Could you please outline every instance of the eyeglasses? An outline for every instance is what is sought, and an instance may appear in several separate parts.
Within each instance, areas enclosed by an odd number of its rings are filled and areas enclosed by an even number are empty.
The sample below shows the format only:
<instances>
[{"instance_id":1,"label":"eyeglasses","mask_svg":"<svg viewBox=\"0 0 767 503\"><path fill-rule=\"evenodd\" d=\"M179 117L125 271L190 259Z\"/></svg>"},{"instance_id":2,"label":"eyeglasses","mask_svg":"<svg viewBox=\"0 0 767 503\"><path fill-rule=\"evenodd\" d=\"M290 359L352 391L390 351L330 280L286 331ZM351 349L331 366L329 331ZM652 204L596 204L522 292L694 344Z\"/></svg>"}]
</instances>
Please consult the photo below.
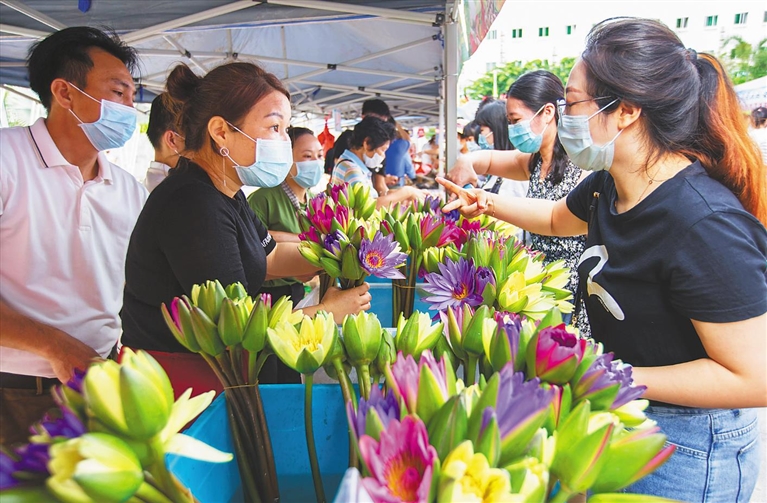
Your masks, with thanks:
<instances>
[{"instance_id":1,"label":"eyeglasses","mask_svg":"<svg viewBox=\"0 0 767 503\"><path fill-rule=\"evenodd\" d=\"M592 101L607 99L615 99L610 96L606 96L602 97L591 98L567 103L563 98L556 101L557 109L560 116L565 115L565 109L573 106L577 104Z\"/></svg>"}]
</instances>

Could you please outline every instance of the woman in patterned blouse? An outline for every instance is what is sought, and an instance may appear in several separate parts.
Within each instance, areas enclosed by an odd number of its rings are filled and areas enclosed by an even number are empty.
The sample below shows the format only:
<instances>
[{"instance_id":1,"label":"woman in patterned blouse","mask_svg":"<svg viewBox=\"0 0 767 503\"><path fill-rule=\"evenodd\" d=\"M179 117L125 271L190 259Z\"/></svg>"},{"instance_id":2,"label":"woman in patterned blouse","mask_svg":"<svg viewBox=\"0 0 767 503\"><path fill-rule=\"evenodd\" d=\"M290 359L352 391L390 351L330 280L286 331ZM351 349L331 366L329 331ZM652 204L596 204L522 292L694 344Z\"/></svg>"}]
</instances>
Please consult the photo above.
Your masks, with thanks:
<instances>
[{"instance_id":1,"label":"woman in patterned blouse","mask_svg":"<svg viewBox=\"0 0 767 503\"><path fill-rule=\"evenodd\" d=\"M566 196L587 174L571 162L557 136L557 103L564 95L564 86L557 76L547 71L534 71L523 75L512 84L507 94L506 111L509 124L509 139L516 149L509 151L476 151L460 157L446 177L460 186L477 183L477 174L491 174L510 179L530 182L527 197L556 201ZM531 247L545 254L547 263L563 259L571 271L570 289L575 297L579 297L577 290L578 280L576 267L585 246L585 235L563 238L530 234ZM584 336L590 336L590 328L581 300L575 310L576 325Z\"/></svg>"}]
</instances>

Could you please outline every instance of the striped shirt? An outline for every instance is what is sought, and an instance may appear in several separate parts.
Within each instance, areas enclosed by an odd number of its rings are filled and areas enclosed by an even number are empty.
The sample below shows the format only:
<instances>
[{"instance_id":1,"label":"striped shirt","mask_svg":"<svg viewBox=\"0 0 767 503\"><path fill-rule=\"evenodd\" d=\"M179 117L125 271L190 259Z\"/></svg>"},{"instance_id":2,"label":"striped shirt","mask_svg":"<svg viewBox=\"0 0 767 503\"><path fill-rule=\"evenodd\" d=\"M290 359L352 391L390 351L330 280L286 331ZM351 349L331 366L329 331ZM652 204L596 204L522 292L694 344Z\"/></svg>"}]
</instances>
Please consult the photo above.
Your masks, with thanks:
<instances>
[{"instance_id":1,"label":"striped shirt","mask_svg":"<svg viewBox=\"0 0 767 503\"><path fill-rule=\"evenodd\" d=\"M331 184L335 185L346 183L352 184L363 183L369 186L373 197L378 197L377 191L373 188L372 179L372 173L356 155L347 149L341 156L333 171L331 178Z\"/></svg>"}]
</instances>

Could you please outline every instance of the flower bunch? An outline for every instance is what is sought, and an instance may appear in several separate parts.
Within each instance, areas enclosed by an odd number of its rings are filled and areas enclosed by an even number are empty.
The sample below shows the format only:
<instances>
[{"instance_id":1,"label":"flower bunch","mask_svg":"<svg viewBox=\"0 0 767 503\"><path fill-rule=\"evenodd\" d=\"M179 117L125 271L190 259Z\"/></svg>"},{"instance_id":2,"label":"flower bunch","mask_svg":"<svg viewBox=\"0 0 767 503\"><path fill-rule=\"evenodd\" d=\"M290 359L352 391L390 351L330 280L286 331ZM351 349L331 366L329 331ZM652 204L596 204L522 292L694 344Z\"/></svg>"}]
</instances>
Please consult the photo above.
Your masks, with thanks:
<instances>
[{"instance_id":1,"label":"flower bunch","mask_svg":"<svg viewBox=\"0 0 767 503\"><path fill-rule=\"evenodd\" d=\"M374 501L500 501L563 502L579 492L600 493L606 502L618 491L653 471L672 455L674 447L664 447L665 437L642 413L648 402L638 399L645 388L632 385L630 366L623 364L592 341L581 339L566 329L557 310L550 311L538 322L484 305L475 309L467 305L443 313L444 330L440 330L434 351L446 340L447 348L438 359L432 349L398 353L388 365L384 390L375 382L368 396L356 406L351 400L346 403L350 429L365 475L361 483ZM477 383L467 385L458 377L447 353L452 353L463 367L465 377L471 375L467 363L470 354L481 374ZM645 496L620 495L625 501L640 502ZM424 318L424 340L432 338Z\"/></svg>"},{"instance_id":2,"label":"flower bunch","mask_svg":"<svg viewBox=\"0 0 767 503\"><path fill-rule=\"evenodd\" d=\"M342 289L360 285L368 275L392 279L404 277L398 268L404 265L406 258L393 238L376 231L377 225L370 219L375 209L375 200L369 196L369 188L362 184L354 185L336 185L331 187L329 194L322 193L310 200L305 214L300 216L300 224L303 231L300 235L302 241L299 250L305 259L325 272L329 277L340 279Z\"/></svg>"},{"instance_id":3,"label":"flower bunch","mask_svg":"<svg viewBox=\"0 0 767 503\"><path fill-rule=\"evenodd\" d=\"M283 296L272 305L271 295L265 294L255 298L248 296L243 286L237 282L224 288L217 280L193 286L190 298L186 296L174 298L169 305L162 304L161 310L167 326L178 342L191 352L200 354L214 371L227 391L227 406L230 411L230 421L235 440L236 455L244 489L249 500L270 500L279 495L271 443L258 384L258 374L265 361L272 353L272 349L267 343L267 330L281 322L300 320L301 312L293 312L292 302ZM247 355L247 366L242 364Z\"/></svg>"},{"instance_id":4,"label":"flower bunch","mask_svg":"<svg viewBox=\"0 0 767 503\"><path fill-rule=\"evenodd\" d=\"M431 309L442 311L449 307L458 307L464 304L474 307L484 304L504 311L522 314L535 319L540 319L550 310L555 307L564 312L572 312L571 293L566 287L570 279L569 271L561 260L547 265L543 263L543 255L529 250L514 238L484 229L471 232L468 240L460 250L461 257L457 260L445 255L443 262L428 261L424 290L432 294L424 299L432 304Z\"/></svg>"},{"instance_id":5,"label":"flower bunch","mask_svg":"<svg viewBox=\"0 0 767 503\"><path fill-rule=\"evenodd\" d=\"M30 443L18 448L12 453L0 453L0 497L30 501L92 502L137 500L142 501L193 502L193 496L166 470L165 455L170 453L211 462L227 462L233 457L179 432L190 421L203 411L213 399L213 391L190 398L191 389L187 390L174 402L170 381L160 365L145 351L134 352L125 348L121 365L111 360L95 363L84 373L77 373L71 382L52 391L59 407L31 428Z\"/></svg>"}]
</instances>

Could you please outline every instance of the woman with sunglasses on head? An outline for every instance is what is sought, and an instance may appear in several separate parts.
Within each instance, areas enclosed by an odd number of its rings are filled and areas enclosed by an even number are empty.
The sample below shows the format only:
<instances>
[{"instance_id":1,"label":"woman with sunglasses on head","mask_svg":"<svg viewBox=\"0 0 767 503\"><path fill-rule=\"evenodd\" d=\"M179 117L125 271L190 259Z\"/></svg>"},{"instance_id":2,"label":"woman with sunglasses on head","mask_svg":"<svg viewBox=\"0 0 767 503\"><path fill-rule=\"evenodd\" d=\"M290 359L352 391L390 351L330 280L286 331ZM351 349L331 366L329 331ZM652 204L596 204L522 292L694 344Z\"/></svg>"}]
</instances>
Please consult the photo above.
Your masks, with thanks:
<instances>
[{"instance_id":1,"label":"woman with sunglasses on head","mask_svg":"<svg viewBox=\"0 0 767 503\"><path fill-rule=\"evenodd\" d=\"M473 152L459 158L446 177L460 186L477 183L477 174L489 174L508 179L529 182L527 197L555 201L566 196L587 174L571 161L557 136L557 103L564 94L564 87L558 76L541 70L525 74L515 81L508 90L503 120L505 139L497 132L492 135L517 149L514 150L488 150ZM557 237L532 233L530 237L531 247L545 254L547 263L563 259L572 272L569 288L575 299L583 297L578 292L577 262L584 250L586 236ZM589 336L591 332L582 300L575 301L575 324L584 336ZM482 109L499 104L495 102Z\"/></svg>"},{"instance_id":2,"label":"woman with sunglasses on head","mask_svg":"<svg viewBox=\"0 0 767 503\"><path fill-rule=\"evenodd\" d=\"M582 168L595 171L565 198L555 202L525 199L502 201L481 191L468 191L443 180L459 198L445 209L460 208L465 214L494 213L498 217L543 235L577 235L588 231L587 248L578 266L594 337L624 362L634 365L635 384L647 386L648 414L678 448L668 462L655 472L626 489L630 492L645 493L693 502L748 502L758 474L759 458L756 407L767 406L767 208L765 168L755 144L750 141L732 85L717 58L687 49L670 29L656 21L638 19L608 20L592 28L584 53L571 71L559 127L560 138L571 159Z\"/></svg>"},{"instance_id":3,"label":"woman with sunglasses on head","mask_svg":"<svg viewBox=\"0 0 767 503\"><path fill-rule=\"evenodd\" d=\"M130 348L147 350L166 369L177 395L192 386L194 395L210 390L221 390L221 384L201 356L189 352L175 339L165 324L160 307L183 295L191 296L192 285L218 279L224 287L239 281L252 297L259 293L265 280L314 274L317 270L300 255L297 243L275 242L267 229L250 208L242 191L241 186L274 187L284 180L293 166L293 153L287 131L291 115L289 93L274 75L251 63L237 62L218 66L203 77L197 77L185 64L174 68L167 79L167 91L177 116L178 132L186 139L183 156L167 178L152 192L137 221L127 251L123 308L121 314L123 325L122 343ZM304 308L304 314L312 315L321 310L331 312L339 324L346 315L370 309L370 296L367 285L345 291L331 288L319 305Z\"/></svg>"}]
</instances>

